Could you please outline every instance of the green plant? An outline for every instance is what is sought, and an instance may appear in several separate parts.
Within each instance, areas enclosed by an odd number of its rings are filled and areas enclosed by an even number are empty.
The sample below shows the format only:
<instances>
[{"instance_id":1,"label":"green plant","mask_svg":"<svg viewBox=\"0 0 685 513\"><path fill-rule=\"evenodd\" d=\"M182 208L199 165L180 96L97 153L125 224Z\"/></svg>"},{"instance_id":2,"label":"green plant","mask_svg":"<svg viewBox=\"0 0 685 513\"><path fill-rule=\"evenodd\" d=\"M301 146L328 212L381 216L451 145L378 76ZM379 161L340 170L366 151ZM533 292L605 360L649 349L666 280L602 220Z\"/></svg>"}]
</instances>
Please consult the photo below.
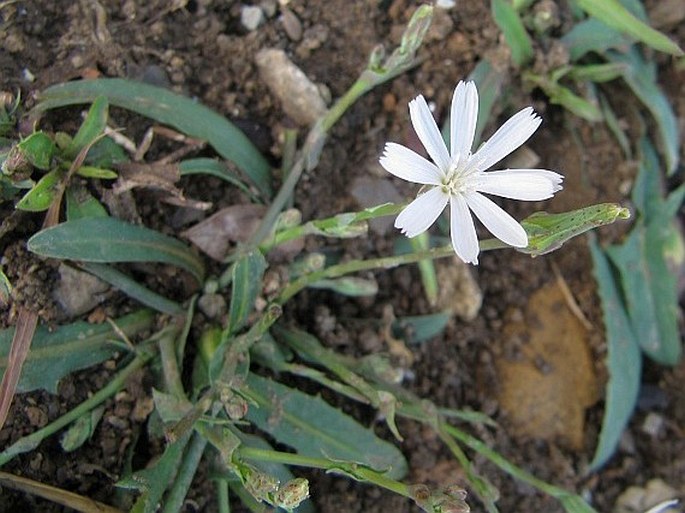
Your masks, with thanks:
<instances>
[{"instance_id":1,"label":"green plant","mask_svg":"<svg viewBox=\"0 0 685 513\"><path fill-rule=\"evenodd\" d=\"M230 492L255 511L264 503L290 510L307 511L308 483L292 474L292 467L316 468L379 486L414 500L426 512L469 512L464 493L457 485L440 490L402 482L408 466L400 450L339 409L282 381L284 374L308 379L342 396L373 407L383 414L390 432L402 439L395 418L402 417L430 426L462 466L471 488L491 513L496 511L497 490L475 471L465 449L480 454L511 475L558 499L569 513L595 511L578 496L541 481L512 464L452 420L474 424L493 423L483 414L442 408L401 388L391 361L381 354L359 359L344 356L324 347L314 336L279 322L287 302L307 287L324 287L349 295L373 294L373 285L350 274L421 262L425 284L434 280L426 261L454 255L453 245L433 247L421 240L408 253L334 263L319 255L306 255L288 268L289 276L276 291L263 290L269 254L288 242L310 235L338 238L365 236L367 220L398 213L405 205L386 205L305 222L285 209L304 170L315 173L319 155L332 126L360 96L413 66L416 52L430 23L432 9L424 6L416 11L398 48L388 56L375 51L367 67L345 95L313 127L295 156L276 195L272 196L268 165L249 140L226 120L202 106L167 91L118 79L70 82L44 90L34 114L66 105L92 103L88 116L74 138L39 131L16 143L9 152L23 159L20 167L7 157L3 168L16 189L20 170L28 190L16 207L52 213L55 220L31 237L27 247L38 256L66 261L104 280L159 315L154 329L150 310L141 310L105 329L71 324L50 335L39 327L18 384L20 391L55 387L58 380L70 372L121 353L121 369L107 386L72 411L0 452L0 465L36 447L41 441L70 425L62 445L71 451L87 439L98 420L101 403L121 388L129 373L153 361L158 364L158 381L153 395L155 410L148 427L152 436L166 437L165 452L150 466L124 477L118 484L137 493L132 512L179 511L202 458L210 461L220 512L229 511ZM191 248L173 237L111 216L94 195L79 201L70 181L75 174L98 180L112 178L116 161L127 158L107 130L108 104L126 108L174 128L189 137L202 139L220 156L232 162L242 174L230 172L225 161L196 159L166 161L181 177L202 172L220 177L266 205L258 226L246 242L222 255L222 273L208 277L203 260ZM528 244L519 250L538 256L559 247L568 239L593 228L628 217L627 210L611 203L560 214L537 213L522 222ZM197 282L197 294L180 304L143 285L133 274L112 265L134 262L153 262L178 267ZM189 336L198 301L221 293L231 297L226 312L216 324L205 325L196 341ZM0 343L1 365L8 375L17 365L11 358L16 332L7 331ZM400 319L417 327L416 336L430 336L444 319ZM181 370L189 354L195 354L191 383L183 383ZM504 243L494 239L479 242L479 251L508 248ZM67 220L57 224L60 201L66 190ZM127 338L153 330L134 346ZM292 452L274 449L269 440L291 448ZM52 372L49 376L40 370L47 362ZM50 355L43 350L48 342L54 350ZM197 351L186 351L189 343L195 344ZM46 172L38 181L32 175Z\"/></svg>"}]
</instances>

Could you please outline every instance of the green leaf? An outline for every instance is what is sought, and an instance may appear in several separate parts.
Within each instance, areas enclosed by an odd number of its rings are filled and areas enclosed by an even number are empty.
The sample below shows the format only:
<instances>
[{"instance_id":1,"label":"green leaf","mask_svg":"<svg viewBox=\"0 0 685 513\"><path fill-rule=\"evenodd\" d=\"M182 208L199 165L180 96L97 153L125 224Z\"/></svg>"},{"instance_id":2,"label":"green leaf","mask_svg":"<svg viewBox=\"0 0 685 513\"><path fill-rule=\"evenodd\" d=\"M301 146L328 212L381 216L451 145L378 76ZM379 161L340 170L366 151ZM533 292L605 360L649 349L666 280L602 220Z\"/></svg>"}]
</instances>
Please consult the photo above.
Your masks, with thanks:
<instances>
[{"instance_id":1,"label":"green leaf","mask_svg":"<svg viewBox=\"0 0 685 513\"><path fill-rule=\"evenodd\" d=\"M12 287L11 283L2 269L0 267L0 305L4 305L8 304L11 298Z\"/></svg>"},{"instance_id":2,"label":"green leaf","mask_svg":"<svg viewBox=\"0 0 685 513\"><path fill-rule=\"evenodd\" d=\"M580 65L573 65L566 76L577 81L589 81L598 83L610 81L615 79L621 77L628 67L621 63L604 63L602 64Z\"/></svg>"},{"instance_id":3,"label":"green leaf","mask_svg":"<svg viewBox=\"0 0 685 513\"><path fill-rule=\"evenodd\" d=\"M351 297L364 297L373 296L378 293L378 283L373 279L368 279L349 276L335 279L323 279L309 285L310 288L330 290L339 294Z\"/></svg>"},{"instance_id":4,"label":"green leaf","mask_svg":"<svg viewBox=\"0 0 685 513\"><path fill-rule=\"evenodd\" d=\"M209 158L197 158L185 160L179 163L180 176L187 176L197 174L205 174L216 177L229 183L237 187L248 195L256 202L256 199L250 189L241 179L228 168L226 164L215 159Z\"/></svg>"},{"instance_id":5,"label":"green leaf","mask_svg":"<svg viewBox=\"0 0 685 513\"><path fill-rule=\"evenodd\" d=\"M666 255L671 245L671 236L674 230L674 216L685 196L685 186L681 186L666 199L662 197L659 164L655 150L647 141L643 139L641 164L633 191L633 199L640 213L638 221L623 244L608 248L607 253L619 271L628 313L634 334L642 349L650 358L663 365L677 365L682 355L681 343L678 323L679 311L677 285L666 261Z\"/></svg>"},{"instance_id":6,"label":"green leaf","mask_svg":"<svg viewBox=\"0 0 685 513\"><path fill-rule=\"evenodd\" d=\"M179 315L183 312L183 308L177 303L150 290L119 270L109 265L92 262L83 262L79 267L108 283L126 295L144 305L162 313L170 315Z\"/></svg>"},{"instance_id":7,"label":"green leaf","mask_svg":"<svg viewBox=\"0 0 685 513\"><path fill-rule=\"evenodd\" d=\"M669 175L673 174L677 168L679 160L680 140L678 121L670 102L656 82L656 73L654 65L645 60L637 49L633 48L629 53L608 52L607 58L613 62L628 66L623 77L633 93L649 110L657 124L657 128L661 145L665 156L667 171Z\"/></svg>"},{"instance_id":8,"label":"green leaf","mask_svg":"<svg viewBox=\"0 0 685 513\"><path fill-rule=\"evenodd\" d=\"M517 12L511 4L506 0L491 0L491 6L492 14L495 22L502 32L507 43L511 50L512 58L513 62L518 66L523 66L532 59L534 54L531 40Z\"/></svg>"},{"instance_id":9,"label":"green leaf","mask_svg":"<svg viewBox=\"0 0 685 513\"><path fill-rule=\"evenodd\" d=\"M17 148L26 159L35 167L42 170L50 170L52 158L56 151L56 146L50 137L43 132L39 131L32 134L17 144Z\"/></svg>"},{"instance_id":10,"label":"green leaf","mask_svg":"<svg viewBox=\"0 0 685 513\"><path fill-rule=\"evenodd\" d=\"M85 166L80 166L76 172L79 175L86 178L105 179L114 179L118 177L117 173L109 169L105 169L92 166L84 165Z\"/></svg>"},{"instance_id":11,"label":"green leaf","mask_svg":"<svg viewBox=\"0 0 685 513\"><path fill-rule=\"evenodd\" d=\"M602 55L609 49L618 49L626 52L633 43L620 33L612 29L596 18L590 18L574 25L573 28L560 39L562 43L569 51L571 61L576 62L590 51Z\"/></svg>"},{"instance_id":12,"label":"green leaf","mask_svg":"<svg viewBox=\"0 0 685 513\"><path fill-rule=\"evenodd\" d=\"M266 262L263 256L259 250L253 250L242 257L233 265L232 272L232 289L228 325L228 329L230 333L235 333L244 326L250 313L254 307L255 301L262 288L262 279L266 266Z\"/></svg>"},{"instance_id":13,"label":"green leaf","mask_svg":"<svg viewBox=\"0 0 685 513\"><path fill-rule=\"evenodd\" d=\"M223 157L234 162L253 182L265 196L269 196L271 192L269 164L245 135L234 125L217 113L191 99L162 88L123 79L101 79L93 80L74 81L50 87L41 94L36 109L42 111L59 107L92 101L99 96L105 96L112 105L128 109L173 127L190 136L207 141Z\"/></svg>"},{"instance_id":14,"label":"green leaf","mask_svg":"<svg viewBox=\"0 0 685 513\"><path fill-rule=\"evenodd\" d=\"M192 429L188 431L182 438L168 445L161 457L150 466L125 477L116 483L117 487L140 491L141 494L129 513L155 513L166 489L172 485L182 460L185 448L188 444Z\"/></svg>"},{"instance_id":15,"label":"green leaf","mask_svg":"<svg viewBox=\"0 0 685 513\"><path fill-rule=\"evenodd\" d=\"M258 408L250 407L246 418L281 443L291 446L301 455L319 458L323 457L360 463L381 471L385 470L391 479L400 479L407 473L407 464L401 452L394 446L380 439L370 430L362 426L355 420L328 404L318 397L313 397L270 380L250 373L246 382L249 388L243 389L247 396L258 404Z\"/></svg>"},{"instance_id":16,"label":"green leaf","mask_svg":"<svg viewBox=\"0 0 685 513\"><path fill-rule=\"evenodd\" d=\"M573 494L564 494L556 497L560 502L564 508L567 513L597 513L597 511L588 504L584 499L577 495Z\"/></svg>"},{"instance_id":17,"label":"green leaf","mask_svg":"<svg viewBox=\"0 0 685 513\"><path fill-rule=\"evenodd\" d=\"M622 245L608 248L607 253L619 271L629 317L634 334L644 352L653 360L663 365L678 365L682 354L680 336L678 328L678 298L676 284L664 258L665 245L669 232L673 228L669 219L660 224L656 223L647 227L642 223L638 223Z\"/></svg>"},{"instance_id":18,"label":"green leaf","mask_svg":"<svg viewBox=\"0 0 685 513\"><path fill-rule=\"evenodd\" d=\"M89 217L105 217L109 215L104 207L98 200L94 198L86 188L70 186L66 191L66 214L67 220L72 221L78 219Z\"/></svg>"},{"instance_id":19,"label":"green leaf","mask_svg":"<svg viewBox=\"0 0 685 513\"><path fill-rule=\"evenodd\" d=\"M682 56L683 52L678 45L663 34L641 21L632 14L617 0L577 0L578 5L586 12L590 15L598 19L608 26L616 29L636 39L657 50L677 56Z\"/></svg>"},{"instance_id":20,"label":"green leaf","mask_svg":"<svg viewBox=\"0 0 685 513\"><path fill-rule=\"evenodd\" d=\"M392 325L393 333L399 338L403 338L407 344L416 344L430 339L438 335L443 332L450 318L449 313L438 313L418 316L410 316L396 319Z\"/></svg>"},{"instance_id":21,"label":"green leaf","mask_svg":"<svg viewBox=\"0 0 685 513\"><path fill-rule=\"evenodd\" d=\"M104 412L104 406L100 406L95 408L86 414L79 418L65 431L60 439L60 444L65 452L71 452L82 446L93 434Z\"/></svg>"},{"instance_id":22,"label":"green leaf","mask_svg":"<svg viewBox=\"0 0 685 513\"><path fill-rule=\"evenodd\" d=\"M554 104L560 105L576 115L591 122L602 121L602 115L599 107L585 98L577 95L568 88L560 84L555 80L545 77L527 73L524 77L539 86L549 98L550 102Z\"/></svg>"},{"instance_id":23,"label":"green leaf","mask_svg":"<svg viewBox=\"0 0 685 513\"><path fill-rule=\"evenodd\" d=\"M69 221L41 231L31 237L28 242L29 250L42 256L53 258L105 263L126 262L159 262L175 265L189 271L201 284L204 274L204 267L201 260L182 242L145 227L131 224L116 218L107 217L80 219Z\"/></svg>"},{"instance_id":24,"label":"green leaf","mask_svg":"<svg viewBox=\"0 0 685 513\"><path fill-rule=\"evenodd\" d=\"M60 379L72 372L106 360L122 350L123 343L114 328L109 324L94 325L86 322L78 322L52 330L45 326L38 326L18 386L18 392L27 392L38 389L44 389L52 393L57 393L57 386ZM131 336L151 326L153 318L151 311L143 310L120 318L115 321L116 326L127 336ZM7 363L7 357L14 332L14 327L0 331L0 374L4 373Z\"/></svg>"},{"instance_id":25,"label":"green leaf","mask_svg":"<svg viewBox=\"0 0 685 513\"><path fill-rule=\"evenodd\" d=\"M117 144L111 137L102 137L93 144L88 152L85 162L90 165L101 168L109 169L118 164L130 161L128 156L122 147Z\"/></svg>"},{"instance_id":26,"label":"green leaf","mask_svg":"<svg viewBox=\"0 0 685 513\"><path fill-rule=\"evenodd\" d=\"M579 117L591 122L597 122L602 121L602 114L598 106L590 101L572 92L569 88L556 84L554 88L549 91L545 91L549 96L550 102L554 104L560 105Z\"/></svg>"},{"instance_id":27,"label":"green leaf","mask_svg":"<svg viewBox=\"0 0 685 513\"><path fill-rule=\"evenodd\" d=\"M107 99L103 96L97 96L94 100L85 119L74 137L64 151L65 156L71 159L75 158L81 150L91 144L104 132L108 118L108 104Z\"/></svg>"},{"instance_id":28,"label":"green leaf","mask_svg":"<svg viewBox=\"0 0 685 513\"><path fill-rule=\"evenodd\" d=\"M593 471L604 465L613 454L618 444L623 431L629 421L637 401L639 391L642 360L639 345L633 333L630 322L620 297L620 292L608 260L593 238L590 238L590 248L594 266L594 271L603 312L608 351L608 363L609 379L606 391L606 402L599 442L589 469Z\"/></svg>"},{"instance_id":29,"label":"green leaf","mask_svg":"<svg viewBox=\"0 0 685 513\"><path fill-rule=\"evenodd\" d=\"M54 170L44 175L29 192L27 192L17 204L16 208L20 210L35 212L46 211L54 201L60 181L64 178L64 172L60 170Z\"/></svg>"},{"instance_id":30,"label":"green leaf","mask_svg":"<svg viewBox=\"0 0 685 513\"><path fill-rule=\"evenodd\" d=\"M556 214L549 214L545 212L536 212L521 222L529 238L529 246L518 250L527 253L535 255L546 254L559 248L568 240L589 230L612 223L618 220L630 218L630 211L617 204L609 203L603 203L567 212Z\"/></svg>"}]
</instances>

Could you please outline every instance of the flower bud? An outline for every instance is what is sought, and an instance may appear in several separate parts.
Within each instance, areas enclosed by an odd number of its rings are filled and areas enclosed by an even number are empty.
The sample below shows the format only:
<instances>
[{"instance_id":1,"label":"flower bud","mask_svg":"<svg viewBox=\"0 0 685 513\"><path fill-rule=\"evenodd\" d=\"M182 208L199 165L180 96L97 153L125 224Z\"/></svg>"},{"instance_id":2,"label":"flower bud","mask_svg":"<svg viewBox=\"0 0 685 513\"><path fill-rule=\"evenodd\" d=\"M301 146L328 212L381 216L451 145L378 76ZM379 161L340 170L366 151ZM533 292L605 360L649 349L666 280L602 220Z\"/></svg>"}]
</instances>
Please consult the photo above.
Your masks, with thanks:
<instances>
[{"instance_id":1,"label":"flower bud","mask_svg":"<svg viewBox=\"0 0 685 513\"><path fill-rule=\"evenodd\" d=\"M274 504L286 510L290 511L296 508L305 500L309 497L309 491L308 480L303 478L296 478L289 481L280 487L274 498Z\"/></svg>"}]
</instances>

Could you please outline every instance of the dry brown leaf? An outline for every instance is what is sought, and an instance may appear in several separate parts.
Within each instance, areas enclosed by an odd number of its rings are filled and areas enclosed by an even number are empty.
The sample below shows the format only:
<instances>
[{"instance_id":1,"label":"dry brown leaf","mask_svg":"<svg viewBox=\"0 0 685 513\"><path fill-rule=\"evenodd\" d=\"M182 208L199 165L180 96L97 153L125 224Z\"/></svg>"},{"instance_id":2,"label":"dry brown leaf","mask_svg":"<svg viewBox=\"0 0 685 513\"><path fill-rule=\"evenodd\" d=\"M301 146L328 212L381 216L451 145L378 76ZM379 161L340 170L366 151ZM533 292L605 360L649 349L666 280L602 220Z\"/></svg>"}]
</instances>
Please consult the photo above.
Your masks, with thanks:
<instances>
[{"instance_id":1,"label":"dry brown leaf","mask_svg":"<svg viewBox=\"0 0 685 513\"><path fill-rule=\"evenodd\" d=\"M266 210L266 206L254 204L239 204L224 208L180 234L187 238L201 250L215 260L221 261L227 256L230 242L247 242L258 226Z\"/></svg>"},{"instance_id":2,"label":"dry brown leaf","mask_svg":"<svg viewBox=\"0 0 685 513\"><path fill-rule=\"evenodd\" d=\"M585 409L594 404L598 398L598 383L588 345L587 331L567 305L563 293L555 281L535 292L529 301L522 319L509 320L503 331L503 341L505 349L496 361L500 384L499 400L502 408L507 414L517 435L564 443L574 450L582 450Z\"/></svg>"}]
</instances>

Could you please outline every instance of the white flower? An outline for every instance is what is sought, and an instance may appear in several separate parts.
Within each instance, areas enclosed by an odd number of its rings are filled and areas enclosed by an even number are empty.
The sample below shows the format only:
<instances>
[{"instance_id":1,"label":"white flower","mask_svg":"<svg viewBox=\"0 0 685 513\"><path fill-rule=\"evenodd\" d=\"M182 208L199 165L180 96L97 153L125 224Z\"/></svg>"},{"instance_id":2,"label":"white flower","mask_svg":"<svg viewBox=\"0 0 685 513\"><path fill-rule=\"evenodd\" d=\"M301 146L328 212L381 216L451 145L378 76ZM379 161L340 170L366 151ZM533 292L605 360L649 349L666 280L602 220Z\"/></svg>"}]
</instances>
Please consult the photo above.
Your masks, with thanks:
<instances>
[{"instance_id":1,"label":"white flower","mask_svg":"<svg viewBox=\"0 0 685 513\"><path fill-rule=\"evenodd\" d=\"M399 214L394 224L407 236L413 237L427 230L450 202L451 242L457 255L465 262L477 264L479 245L470 209L493 235L510 246L525 248L528 244L527 234L518 222L481 192L512 199L534 201L547 199L560 190L563 175L544 169L510 169L495 171L485 171L522 145L539 127L541 120L529 106L510 118L472 155L471 150L475 135L478 111L478 93L474 82L460 82L455 89L451 105L450 126L450 152L447 148L425 99L420 95L409 103L411 122L419 138L433 162L429 161L408 148L395 143L387 143L379 163L391 174L408 181L429 186L428 190L422 193Z\"/></svg>"}]
</instances>

